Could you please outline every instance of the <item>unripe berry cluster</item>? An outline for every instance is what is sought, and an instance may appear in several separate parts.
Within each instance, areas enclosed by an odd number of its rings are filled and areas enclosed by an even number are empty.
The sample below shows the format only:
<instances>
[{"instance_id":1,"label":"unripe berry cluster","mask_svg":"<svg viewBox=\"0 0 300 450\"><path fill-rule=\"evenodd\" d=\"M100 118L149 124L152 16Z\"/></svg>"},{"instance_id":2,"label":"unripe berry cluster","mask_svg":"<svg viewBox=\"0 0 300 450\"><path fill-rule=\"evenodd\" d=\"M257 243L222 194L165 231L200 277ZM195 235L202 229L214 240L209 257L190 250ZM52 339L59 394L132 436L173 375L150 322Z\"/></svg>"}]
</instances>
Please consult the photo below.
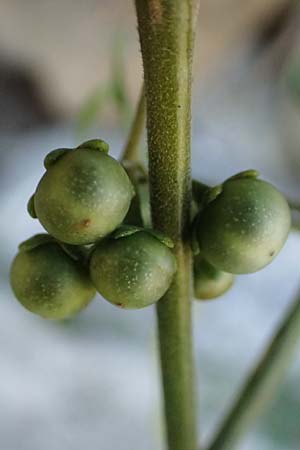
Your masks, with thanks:
<instances>
[{"instance_id":1,"label":"unripe berry cluster","mask_svg":"<svg viewBox=\"0 0 300 450\"><path fill-rule=\"evenodd\" d=\"M37 218L49 234L37 235L19 246L19 252L12 263L11 272L11 284L16 297L27 309L44 317L54 319L63 319L77 312L86 306L95 295L96 289L108 301L122 308L142 308L158 301L165 293L169 287L176 269L176 260L171 250L172 242L159 233L140 227L121 226L128 213L136 191L126 171L120 163L108 155L108 145L102 140L92 140L84 143L75 149L57 149L46 156L44 163L46 170L28 204L28 210L31 216Z\"/></svg>"},{"instance_id":2,"label":"unripe berry cluster","mask_svg":"<svg viewBox=\"0 0 300 450\"><path fill-rule=\"evenodd\" d=\"M231 177L222 184L213 188L206 188L195 184L195 191L198 197L199 211L194 221L194 231L193 244L195 252L200 255L194 258L194 284L196 297L203 299L213 298L221 295L230 288L233 282L233 274L246 274L258 271L270 263L277 255L283 246L288 236L291 223L291 216L289 206L285 198L274 186L269 183L258 179L258 173L252 169Z\"/></svg>"},{"instance_id":3,"label":"unripe berry cluster","mask_svg":"<svg viewBox=\"0 0 300 450\"><path fill-rule=\"evenodd\" d=\"M37 235L21 244L11 267L11 285L18 300L29 310L46 318L55 319L64 319L83 309L92 299L97 291L109 302L123 308L143 308L156 302L167 292L176 271L176 259L172 251L173 244L171 239L151 229L149 193L146 171L138 164L123 165L108 154L108 146L103 140L90 140L73 149L57 149L48 154L44 161L46 170L28 204L28 210L31 216L38 219L48 233ZM208 299L220 296L232 286L235 274L256 272L271 262L281 249L289 233L291 219L288 205L284 197L270 184L259 179L256 171L246 171L232 177L213 189L194 181L194 219L191 226L191 244L194 250L194 297L201 299Z\"/></svg>"}]
</instances>

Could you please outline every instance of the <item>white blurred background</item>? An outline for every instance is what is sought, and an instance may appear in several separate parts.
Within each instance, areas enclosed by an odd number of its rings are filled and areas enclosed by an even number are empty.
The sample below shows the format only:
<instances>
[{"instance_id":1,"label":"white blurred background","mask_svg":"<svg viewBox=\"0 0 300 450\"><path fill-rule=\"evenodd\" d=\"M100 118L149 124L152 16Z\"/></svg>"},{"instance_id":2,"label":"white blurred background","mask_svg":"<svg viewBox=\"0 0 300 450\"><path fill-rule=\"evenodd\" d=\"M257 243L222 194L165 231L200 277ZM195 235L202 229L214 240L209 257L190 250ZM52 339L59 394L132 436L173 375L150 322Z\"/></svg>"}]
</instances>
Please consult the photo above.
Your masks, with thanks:
<instances>
[{"instance_id":1,"label":"white blurred background","mask_svg":"<svg viewBox=\"0 0 300 450\"><path fill-rule=\"evenodd\" d=\"M1 198L0 307L0 450L80 450L87 445L89 449L150 450L163 449L159 377L155 337L156 329L154 308L136 312L119 311L98 296L89 308L73 320L58 323L45 321L25 311L12 296L8 282L9 266L20 242L42 228L26 214L26 204L43 172L42 162L46 153L57 147L73 146L87 138L100 137L108 141L115 156L120 153L141 82L141 62L132 1L112 0L108 3L100 0L74 1L0 0L0 194ZM193 175L209 183L216 183L242 169L255 168L296 202L300 200L300 95L299 14L294 2L283 0L252 0L244 3L234 0L202 0L195 57L193 112ZM300 233L294 231L276 261L255 275L238 277L232 290L221 299L207 303L194 303L194 326L200 430L206 441L209 437L245 376L272 334L282 315L300 289ZM299 450L300 435L299 350L276 397L238 449L243 450Z\"/></svg>"}]
</instances>

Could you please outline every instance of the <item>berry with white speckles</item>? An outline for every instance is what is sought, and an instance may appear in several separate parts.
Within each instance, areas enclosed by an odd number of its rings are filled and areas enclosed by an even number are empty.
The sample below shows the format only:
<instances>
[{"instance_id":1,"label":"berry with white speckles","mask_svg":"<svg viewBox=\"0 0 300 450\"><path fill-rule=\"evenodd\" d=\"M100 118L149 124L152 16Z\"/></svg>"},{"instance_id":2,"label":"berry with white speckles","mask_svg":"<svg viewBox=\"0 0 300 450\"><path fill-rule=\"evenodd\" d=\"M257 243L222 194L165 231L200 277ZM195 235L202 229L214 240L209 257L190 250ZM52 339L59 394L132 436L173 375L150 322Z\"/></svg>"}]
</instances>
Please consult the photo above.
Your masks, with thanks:
<instances>
[{"instance_id":1,"label":"berry with white speckles","mask_svg":"<svg viewBox=\"0 0 300 450\"><path fill-rule=\"evenodd\" d=\"M73 150L66 150L52 161L48 156L47 170L39 183L34 198L34 212L46 230L56 238L63 242L78 245L92 243L112 232L121 224L129 209L131 201L134 195L134 189L125 171L120 163L103 151L93 147L84 146Z\"/></svg>"},{"instance_id":2,"label":"berry with white speckles","mask_svg":"<svg viewBox=\"0 0 300 450\"><path fill-rule=\"evenodd\" d=\"M235 274L244 274L258 271L271 262L279 252L285 243L290 229L291 217L288 203L280 192L270 183L251 177L229 179L223 184L221 193L200 212L196 221L195 232L201 253L209 263L220 270Z\"/></svg>"},{"instance_id":3,"label":"berry with white speckles","mask_svg":"<svg viewBox=\"0 0 300 450\"><path fill-rule=\"evenodd\" d=\"M91 278L98 291L105 299L119 307L131 309L138 308L142 308L157 302L167 291L172 281L173 276L176 270L176 260L170 248L156 237L146 231L138 228L134 233L116 238L111 237L98 244L92 254L90 262L90 270Z\"/></svg>"},{"instance_id":4,"label":"berry with white speckles","mask_svg":"<svg viewBox=\"0 0 300 450\"><path fill-rule=\"evenodd\" d=\"M59 243L47 235L37 235L19 246L19 252L14 259L11 268L10 276L12 289L16 297L23 306L30 311L43 317L49 319L64 319L69 317L86 307L95 295L95 289L90 280L87 270L76 261L66 254Z\"/></svg>"}]
</instances>

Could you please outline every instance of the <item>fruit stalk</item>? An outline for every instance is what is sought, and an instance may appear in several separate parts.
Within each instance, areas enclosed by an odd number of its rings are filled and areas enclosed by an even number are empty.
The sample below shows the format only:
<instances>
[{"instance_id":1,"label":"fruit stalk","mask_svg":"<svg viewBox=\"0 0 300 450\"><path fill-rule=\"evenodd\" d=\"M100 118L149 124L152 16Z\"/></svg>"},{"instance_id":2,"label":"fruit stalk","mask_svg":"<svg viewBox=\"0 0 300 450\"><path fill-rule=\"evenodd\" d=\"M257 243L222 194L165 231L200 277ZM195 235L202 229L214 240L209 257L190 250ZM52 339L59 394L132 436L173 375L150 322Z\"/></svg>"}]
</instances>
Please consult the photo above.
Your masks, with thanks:
<instances>
[{"instance_id":1,"label":"fruit stalk","mask_svg":"<svg viewBox=\"0 0 300 450\"><path fill-rule=\"evenodd\" d=\"M187 237L190 218L191 194L190 167L191 70L195 20L193 16L194 4L193 0L136 0L136 7L144 70L146 102L149 161L149 176L153 227L165 233L174 240L178 270L171 287L165 296L158 302L157 313L161 364L168 445L168 450L196 450L196 432L194 378L191 323L191 253Z\"/></svg>"},{"instance_id":2,"label":"fruit stalk","mask_svg":"<svg viewBox=\"0 0 300 450\"><path fill-rule=\"evenodd\" d=\"M128 139L125 146L121 157L121 161L139 161L139 148L140 144L141 136L144 130L145 124L145 105L144 86L142 86L136 110L134 119L131 127Z\"/></svg>"}]
</instances>

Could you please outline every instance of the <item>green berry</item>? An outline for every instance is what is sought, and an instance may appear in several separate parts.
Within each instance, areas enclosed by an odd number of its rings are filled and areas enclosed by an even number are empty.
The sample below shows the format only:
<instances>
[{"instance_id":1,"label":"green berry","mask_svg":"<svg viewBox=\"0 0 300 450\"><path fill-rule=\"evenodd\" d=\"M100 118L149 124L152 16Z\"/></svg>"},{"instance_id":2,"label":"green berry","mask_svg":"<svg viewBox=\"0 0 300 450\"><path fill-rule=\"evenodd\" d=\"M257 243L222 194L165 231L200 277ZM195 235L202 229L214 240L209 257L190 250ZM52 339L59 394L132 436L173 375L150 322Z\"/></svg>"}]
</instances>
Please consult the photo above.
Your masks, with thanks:
<instances>
[{"instance_id":1,"label":"green berry","mask_svg":"<svg viewBox=\"0 0 300 450\"><path fill-rule=\"evenodd\" d=\"M34 210L41 223L48 232L60 241L76 245L92 243L112 232L121 224L129 209L134 192L133 187L123 167L114 159L101 150L95 147L95 141L92 141L93 147L84 147L63 152L58 158L53 160L40 182L34 196Z\"/></svg>"},{"instance_id":2,"label":"green berry","mask_svg":"<svg viewBox=\"0 0 300 450\"><path fill-rule=\"evenodd\" d=\"M47 170L59 160L57 159L59 159L68 152L72 150L70 149L60 148L55 150L54 150L47 154L44 160L44 166L46 169Z\"/></svg>"},{"instance_id":3,"label":"green berry","mask_svg":"<svg viewBox=\"0 0 300 450\"><path fill-rule=\"evenodd\" d=\"M258 271L271 262L279 252L285 243L290 229L291 217L288 203L280 192L271 184L253 177L238 177L227 180L222 186L221 192L211 201L207 204L197 217L195 233L199 246L201 254L207 261L219 270L235 274L244 274Z\"/></svg>"},{"instance_id":4,"label":"green berry","mask_svg":"<svg viewBox=\"0 0 300 450\"><path fill-rule=\"evenodd\" d=\"M234 281L234 277L232 274L221 271L217 269L207 262L202 256L199 255L194 258L194 295L196 299L206 300L216 298L222 295L229 290L232 285Z\"/></svg>"},{"instance_id":5,"label":"green berry","mask_svg":"<svg viewBox=\"0 0 300 450\"><path fill-rule=\"evenodd\" d=\"M90 270L91 278L98 291L105 299L119 307L131 309L136 308L142 308L157 302L167 291L172 281L176 268L176 260L169 246L170 240L161 241L160 235L154 235L142 229L135 228L132 232L116 233L116 237L111 237L98 244L92 254L90 262Z\"/></svg>"},{"instance_id":6,"label":"green berry","mask_svg":"<svg viewBox=\"0 0 300 450\"><path fill-rule=\"evenodd\" d=\"M37 217L35 210L34 201L34 193L30 198L27 204L27 210L29 214L32 218L36 219Z\"/></svg>"},{"instance_id":7,"label":"green berry","mask_svg":"<svg viewBox=\"0 0 300 450\"><path fill-rule=\"evenodd\" d=\"M12 289L16 297L23 306L30 311L43 317L49 319L64 319L69 317L78 312L88 305L95 294L95 290L89 278L87 270L81 266L79 261L75 261L65 253L60 244L48 235L37 235L19 246L19 252L14 259L11 268L10 276Z\"/></svg>"}]
</instances>

